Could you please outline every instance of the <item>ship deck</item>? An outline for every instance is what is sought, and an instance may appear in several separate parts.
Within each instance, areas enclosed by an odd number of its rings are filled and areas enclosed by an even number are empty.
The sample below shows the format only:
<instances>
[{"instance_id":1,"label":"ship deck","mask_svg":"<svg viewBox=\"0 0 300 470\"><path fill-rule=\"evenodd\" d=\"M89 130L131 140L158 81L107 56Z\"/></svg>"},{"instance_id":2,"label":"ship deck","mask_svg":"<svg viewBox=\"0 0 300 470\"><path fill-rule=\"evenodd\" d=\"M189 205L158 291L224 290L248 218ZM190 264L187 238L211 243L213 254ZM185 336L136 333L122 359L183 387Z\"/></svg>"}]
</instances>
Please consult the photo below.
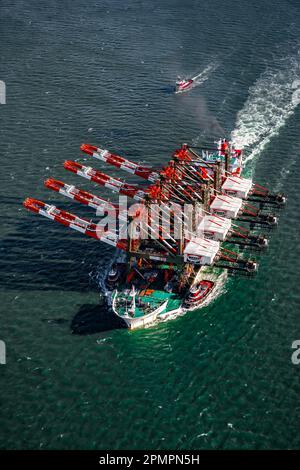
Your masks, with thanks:
<instances>
[{"instance_id":1,"label":"ship deck","mask_svg":"<svg viewBox=\"0 0 300 470\"><path fill-rule=\"evenodd\" d=\"M136 303L135 313L134 317L137 318L142 317L146 315L157 308L167 300L169 300L165 310L161 313L163 313L174 310L179 308L182 302L182 300L177 294L171 293L161 290L144 289L138 292ZM130 304L132 298L130 297L129 292L120 291L117 295L117 308L119 315L126 315L126 310L128 311Z\"/></svg>"}]
</instances>

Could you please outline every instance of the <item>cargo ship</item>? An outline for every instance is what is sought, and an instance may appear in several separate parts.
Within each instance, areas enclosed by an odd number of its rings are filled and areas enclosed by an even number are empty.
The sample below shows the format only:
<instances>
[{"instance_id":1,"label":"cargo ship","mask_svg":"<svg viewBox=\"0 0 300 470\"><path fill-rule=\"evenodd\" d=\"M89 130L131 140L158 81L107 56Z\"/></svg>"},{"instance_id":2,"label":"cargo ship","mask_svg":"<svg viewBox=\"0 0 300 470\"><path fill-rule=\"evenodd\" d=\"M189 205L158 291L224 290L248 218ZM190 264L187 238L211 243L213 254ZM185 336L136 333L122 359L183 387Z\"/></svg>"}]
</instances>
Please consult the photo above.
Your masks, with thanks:
<instances>
[{"instance_id":1,"label":"cargo ship","mask_svg":"<svg viewBox=\"0 0 300 470\"><path fill-rule=\"evenodd\" d=\"M235 148L231 142L223 139L209 147L196 147L185 143L173 153L171 158L163 168L155 168L134 162L104 149L88 144L81 144L81 150L90 157L144 179L149 184L141 186L126 183L92 167L68 160L63 163L65 169L109 189L123 198L118 204L53 178L45 180L45 187L96 210L98 221L87 220L36 199L27 198L23 205L30 210L112 246L116 248L116 254L107 273L105 283L105 296L113 314L121 318L128 328L134 329L148 326L190 310L197 310L208 304L221 293L228 274L254 276L259 264L252 254L262 252L268 247L267 233L278 224L278 212L285 203L285 196L280 193L273 193L267 188L254 183L252 179L242 176L243 163L242 150ZM128 205L127 199L134 203Z\"/></svg>"}]
</instances>

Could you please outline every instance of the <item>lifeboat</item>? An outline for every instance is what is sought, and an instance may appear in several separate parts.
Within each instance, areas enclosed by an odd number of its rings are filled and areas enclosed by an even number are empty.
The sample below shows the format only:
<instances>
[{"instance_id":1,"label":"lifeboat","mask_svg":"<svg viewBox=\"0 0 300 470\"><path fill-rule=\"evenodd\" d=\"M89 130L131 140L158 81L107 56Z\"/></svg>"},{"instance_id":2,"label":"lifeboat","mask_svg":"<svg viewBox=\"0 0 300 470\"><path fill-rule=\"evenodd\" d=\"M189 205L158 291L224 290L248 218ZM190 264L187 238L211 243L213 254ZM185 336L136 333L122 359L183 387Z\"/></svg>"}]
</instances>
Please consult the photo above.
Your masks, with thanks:
<instances>
[{"instance_id":1,"label":"lifeboat","mask_svg":"<svg viewBox=\"0 0 300 470\"><path fill-rule=\"evenodd\" d=\"M176 88L175 92L178 93L185 91L186 91L191 88L194 82L192 79L187 79L189 80L182 79L184 80L177 80L176 83Z\"/></svg>"}]
</instances>

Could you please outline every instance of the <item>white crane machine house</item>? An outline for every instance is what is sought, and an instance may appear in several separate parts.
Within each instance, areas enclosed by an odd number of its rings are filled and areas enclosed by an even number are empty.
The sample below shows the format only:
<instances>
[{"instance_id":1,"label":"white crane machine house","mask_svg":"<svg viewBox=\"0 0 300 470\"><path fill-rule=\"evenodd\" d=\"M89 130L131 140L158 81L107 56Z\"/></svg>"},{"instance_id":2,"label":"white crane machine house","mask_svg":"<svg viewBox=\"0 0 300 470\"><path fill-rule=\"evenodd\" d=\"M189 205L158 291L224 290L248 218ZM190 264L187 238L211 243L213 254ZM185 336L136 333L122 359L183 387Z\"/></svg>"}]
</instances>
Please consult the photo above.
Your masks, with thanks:
<instances>
[{"instance_id":1,"label":"white crane machine house","mask_svg":"<svg viewBox=\"0 0 300 470\"><path fill-rule=\"evenodd\" d=\"M198 237L192 237L190 241L187 244L184 250L184 261L188 263L199 265L212 265L219 251L220 246L219 242L213 240L209 240Z\"/></svg>"},{"instance_id":2,"label":"white crane machine house","mask_svg":"<svg viewBox=\"0 0 300 470\"><path fill-rule=\"evenodd\" d=\"M239 198L246 199L247 199L248 195L252 188L253 184L252 179L249 179L243 178L239 176L231 176L226 178L222 186L222 192L228 195L231 195Z\"/></svg>"}]
</instances>

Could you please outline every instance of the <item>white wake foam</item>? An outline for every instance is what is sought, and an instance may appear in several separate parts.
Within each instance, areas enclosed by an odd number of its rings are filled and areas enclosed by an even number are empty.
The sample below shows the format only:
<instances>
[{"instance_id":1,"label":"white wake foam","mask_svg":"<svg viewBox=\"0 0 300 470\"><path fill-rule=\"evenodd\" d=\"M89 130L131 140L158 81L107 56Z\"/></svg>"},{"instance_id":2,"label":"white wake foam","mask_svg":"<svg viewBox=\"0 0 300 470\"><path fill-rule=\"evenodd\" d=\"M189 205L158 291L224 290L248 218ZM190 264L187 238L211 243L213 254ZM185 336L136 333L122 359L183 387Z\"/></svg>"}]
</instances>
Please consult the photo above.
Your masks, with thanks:
<instances>
[{"instance_id":1,"label":"white wake foam","mask_svg":"<svg viewBox=\"0 0 300 470\"><path fill-rule=\"evenodd\" d=\"M103 267L103 264L101 263L97 266L96 270L89 273L90 279L97 285L99 289L101 294L100 295L106 298L106 302L108 306L111 306L112 302L112 292L106 287L106 283L105 281L109 271L111 268L116 258L116 254L111 261L110 263L106 264L106 267Z\"/></svg>"},{"instance_id":2,"label":"white wake foam","mask_svg":"<svg viewBox=\"0 0 300 470\"><path fill-rule=\"evenodd\" d=\"M216 63L211 63L201 72L194 77L192 77L192 78L194 82L193 87L200 85L207 80L212 72L217 68L218 64Z\"/></svg>"},{"instance_id":3,"label":"white wake foam","mask_svg":"<svg viewBox=\"0 0 300 470\"><path fill-rule=\"evenodd\" d=\"M289 57L282 60L280 66L275 70L267 70L255 83L249 90L249 96L242 110L238 113L235 130L231 133L231 138L237 148L242 147L246 156L244 162L246 163L252 160L259 155L264 148L285 124L288 119L294 112L300 101L300 52L297 56Z\"/></svg>"}]
</instances>

